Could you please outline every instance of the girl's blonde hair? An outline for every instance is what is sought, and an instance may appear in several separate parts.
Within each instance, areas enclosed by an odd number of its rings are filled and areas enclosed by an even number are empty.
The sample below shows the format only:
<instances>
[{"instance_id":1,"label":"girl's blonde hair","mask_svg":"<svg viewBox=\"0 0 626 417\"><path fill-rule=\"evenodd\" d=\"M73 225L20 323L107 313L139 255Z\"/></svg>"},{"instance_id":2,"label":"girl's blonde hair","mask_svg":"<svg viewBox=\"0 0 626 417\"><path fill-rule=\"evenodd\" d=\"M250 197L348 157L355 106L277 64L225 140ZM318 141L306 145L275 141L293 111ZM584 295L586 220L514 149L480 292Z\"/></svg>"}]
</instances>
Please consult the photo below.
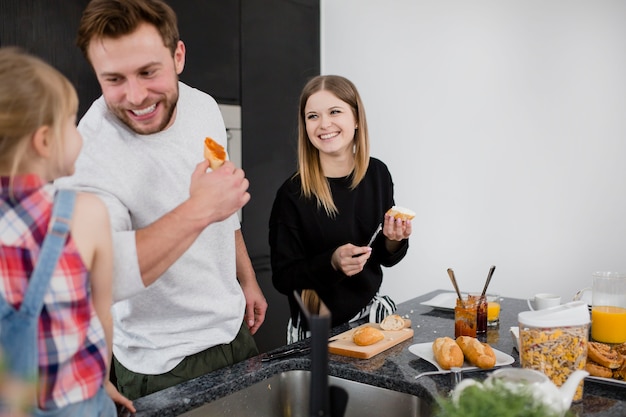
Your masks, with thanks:
<instances>
[{"instance_id":1,"label":"girl's blonde hair","mask_svg":"<svg viewBox=\"0 0 626 417\"><path fill-rule=\"evenodd\" d=\"M355 189L364 177L369 165L369 154L370 150L369 139L365 110L359 94L354 84L349 80L341 76L333 75L324 75L312 78L304 87L300 97L299 106L298 131L298 173L301 179L303 195L307 198L315 198L318 206L323 208L330 217L334 217L338 211L333 199L329 184L322 170L318 149L314 147L308 137L306 130L306 120L305 109L308 98L319 91L328 91L350 106L358 127L355 133L354 142L354 149L355 165L352 175L351 189Z\"/></svg>"},{"instance_id":2,"label":"girl's blonde hair","mask_svg":"<svg viewBox=\"0 0 626 417\"><path fill-rule=\"evenodd\" d=\"M4 175L9 174L11 181L17 173L27 152L30 136L42 126L49 126L55 139L52 145L60 161L63 142L63 128L67 118L77 113L78 105L77 93L68 79L57 70L42 60L15 47L2 47L0 51L0 169Z\"/></svg>"}]
</instances>

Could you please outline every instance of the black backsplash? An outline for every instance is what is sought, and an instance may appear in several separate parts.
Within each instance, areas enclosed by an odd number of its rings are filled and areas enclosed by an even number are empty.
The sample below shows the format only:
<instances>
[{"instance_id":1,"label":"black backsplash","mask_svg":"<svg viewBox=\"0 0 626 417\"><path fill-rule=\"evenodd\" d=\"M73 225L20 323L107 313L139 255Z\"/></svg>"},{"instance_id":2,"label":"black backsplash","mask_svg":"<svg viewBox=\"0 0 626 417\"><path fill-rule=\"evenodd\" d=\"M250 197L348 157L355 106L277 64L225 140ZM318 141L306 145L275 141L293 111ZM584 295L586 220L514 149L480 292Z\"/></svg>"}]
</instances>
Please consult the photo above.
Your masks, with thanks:
<instances>
[{"instance_id":1,"label":"black backsplash","mask_svg":"<svg viewBox=\"0 0 626 417\"><path fill-rule=\"evenodd\" d=\"M269 215L275 193L280 185L296 168L297 101L302 87L308 79L320 73L320 23L319 0L168 0L178 16L180 33L187 50L185 69L181 75L181 80L214 96L220 103L242 105L242 137L243 167L250 182L251 200L243 210L243 232L258 280L270 305L265 323L255 337L261 351L266 351L285 343L285 329L289 314L286 298L272 287L269 259L268 228ZM79 95L79 119L100 94L100 89L91 68L74 43L79 20L88 0L64 0L60 8L58 3L36 0L1 0L0 5L0 46L15 45L41 57L63 72L76 87Z\"/></svg>"}]
</instances>

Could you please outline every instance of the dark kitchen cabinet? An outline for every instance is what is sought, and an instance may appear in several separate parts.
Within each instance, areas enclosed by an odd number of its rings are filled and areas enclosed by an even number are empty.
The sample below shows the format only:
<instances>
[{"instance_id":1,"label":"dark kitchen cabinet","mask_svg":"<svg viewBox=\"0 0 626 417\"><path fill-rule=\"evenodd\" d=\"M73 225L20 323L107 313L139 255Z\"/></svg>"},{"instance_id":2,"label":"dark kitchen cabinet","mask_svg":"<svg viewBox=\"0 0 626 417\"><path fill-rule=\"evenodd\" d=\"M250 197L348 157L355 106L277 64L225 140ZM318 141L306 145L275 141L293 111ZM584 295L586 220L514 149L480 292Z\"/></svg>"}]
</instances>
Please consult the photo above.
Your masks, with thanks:
<instances>
[{"instance_id":1,"label":"dark kitchen cabinet","mask_svg":"<svg viewBox=\"0 0 626 417\"><path fill-rule=\"evenodd\" d=\"M241 105L242 123L242 164L250 183L251 200L243 209L242 229L259 283L269 303L266 321L255 337L261 351L266 351L286 343L285 331L289 313L286 298L272 287L269 257L268 222L274 195L280 185L296 168L297 109L299 93L306 80L320 72L319 0L167 0L177 13L181 38L187 47L186 64L180 80L212 95L220 103ZM100 93L100 89L91 68L75 45L75 38L80 16L89 0L66 0L62 2L31 0L0 0L0 46L17 45L41 57L63 72L77 88L80 100L79 119Z\"/></svg>"},{"instance_id":2,"label":"dark kitchen cabinet","mask_svg":"<svg viewBox=\"0 0 626 417\"><path fill-rule=\"evenodd\" d=\"M185 68L179 79L186 83L210 94L219 102L225 104L240 104L241 88L241 64L240 60L241 48L240 35L241 31L240 16L241 0L167 0L176 13L178 18L180 38L184 42L187 51Z\"/></svg>"},{"instance_id":3,"label":"dark kitchen cabinet","mask_svg":"<svg viewBox=\"0 0 626 417\"><path fill-rule=\"evenodd\" d=\"M272 286L269 259L268 228L269 217L275 193L279 187L296 169L297 147L297 122L298 100L301 90L307 80L320 72L320 61L319 0L242 0L242 90L241 102L242 108L243 166L250 183L251 201L244 207L242 229L259 283L269 303L266 321L255 337L261 351L282 345L286 342L286 326L289 316L289 309L285 296L277 292Z\"/></svg>"},{"instance_id":4,"label":"dark kitchen cabinet","mask_svg":"<svg viewBox=\"0 0 626 417\"><path fill-rule=\"evenodd\" d=\"M17 46L44 59L62 72L73 84L76 88L79 96L79 117L86 112L92 101L101 95L99 86L91 68L76 45L75 40L79 22L82 12L89 0L71 0L60 2L33 0L0 0L0 46Z\"/></svg>"},{"instance_id":5,"label":"dark kitchen cabinet","mask_svg":"<svg viewBox=\"0 0 626 417\"><path fill-rule=\"evenodd\" d=\"M240 104L241 95L240 0L189 0L179 1L167 0L178 16L180 37L185 44L187 52L185 68L180 78L183 82L209 93L220 103L231 104ZM79 119L101 92L91 68L75 44L76 33L81 15L89 0L65 0L60 8L58 2L33 0L1 0L0 5L0 46L18 46L46 60L57 68L73 82L79 94Z\"/></svg>"}]
</instances>

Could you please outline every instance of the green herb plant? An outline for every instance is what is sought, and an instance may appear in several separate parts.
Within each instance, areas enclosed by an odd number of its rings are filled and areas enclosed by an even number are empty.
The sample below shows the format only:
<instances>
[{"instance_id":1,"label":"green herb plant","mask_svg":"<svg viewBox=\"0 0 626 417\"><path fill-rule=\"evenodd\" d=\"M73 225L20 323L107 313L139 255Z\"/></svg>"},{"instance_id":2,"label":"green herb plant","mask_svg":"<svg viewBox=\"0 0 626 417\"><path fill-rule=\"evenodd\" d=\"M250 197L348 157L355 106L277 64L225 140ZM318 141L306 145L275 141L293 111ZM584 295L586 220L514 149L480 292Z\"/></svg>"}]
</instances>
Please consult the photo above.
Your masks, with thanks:
<instances>
[{"instance_id":1,"label":"green herb plant","mask_svg":"<svg viewBox=\"0 0 626 417\"><path fill-rule=\"evenodd\" d=\"M532 392L523 389L514 391L496 380L492 386L476 385L466 387L460 394L457 400L450 396L436 398L434 417L574 417L569 411L563 416L545 404L534 399Z\"/></svg>"}]
</instances>

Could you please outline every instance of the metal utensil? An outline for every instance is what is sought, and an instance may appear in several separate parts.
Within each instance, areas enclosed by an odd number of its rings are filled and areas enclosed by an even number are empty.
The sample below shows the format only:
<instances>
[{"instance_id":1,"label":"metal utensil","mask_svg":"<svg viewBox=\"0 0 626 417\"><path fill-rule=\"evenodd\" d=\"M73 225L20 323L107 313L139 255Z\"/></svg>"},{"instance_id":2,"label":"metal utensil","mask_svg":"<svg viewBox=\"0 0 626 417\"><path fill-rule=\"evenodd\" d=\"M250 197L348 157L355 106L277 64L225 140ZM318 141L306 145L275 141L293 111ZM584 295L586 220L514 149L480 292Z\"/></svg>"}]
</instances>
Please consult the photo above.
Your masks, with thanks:
<instances>
[{"instance_id":1,"label":"metal utensil","mask_svg":"<svg viewBox=\"0 0 626 417\"><path fill-rule=\"evenodd\" d=\"M264 362L270 361L276 359L283 358L294 355L299 354L305 354L310 352L310 347L305 347L301 348L294 348L284 351L271 354L265 357L261 358L261 361Z\"/></svg>"},{"instance_id":2,"label":"metal utensil","mask_svg":"<svg viewBox=\"0 0 626 417\"><path fill-rule=\"evenodd\" d=\"M451 268L448 268L447 271L451 281L457 294L458 298L461 302L461 305L465 308L463 300L455 277L454 272Z\"/></svg>"},{"instance_id":3,"label":"metal utensil","mask_svg":"<svg viewBox=\"0 0 626 417\"><path fill-rule=\"evenodd\" d=\"M486 293L487 289L488 286L490 282L496 267L494 266L496 265L492 265L489 270L486 282L482 291L481 296L482 297L484 297Z\"/></svg>"},{"instance_id":4,"label":"metal utensil","mask_svg":"<svg viewBox=\"0 0 626 417\"><path fill-rule=\"evenodd\" d=\"M370 247L372 247L371 246L379 233L382 229L382 223L380 223L375 231L372 236L367 246Z\"/></svg>"},{"instance_id":5,"label":"metal utensil","mask_svg":"<svg viewBox=\"0 0 626 417\"><path fill-rule=\"evenodd\" d=\"M449 373L449 371L444 370L440 371L439 370L435 371L431 371L423 372L415 376L414 379L418 379L425 376L438 375Z\"/></svg>"},{"instance_id":6,"label":"metal utensil","mask_svg":"<svg viewBox=\"0 0 626 417\"><path fill-rule=\"evenodd\" d=\"M462 381L463 377L463 373L462 368L458 367L452 367L450 368L452 375L452 381L453 387L455 387Z\"/></svg>"}]
</instances>

